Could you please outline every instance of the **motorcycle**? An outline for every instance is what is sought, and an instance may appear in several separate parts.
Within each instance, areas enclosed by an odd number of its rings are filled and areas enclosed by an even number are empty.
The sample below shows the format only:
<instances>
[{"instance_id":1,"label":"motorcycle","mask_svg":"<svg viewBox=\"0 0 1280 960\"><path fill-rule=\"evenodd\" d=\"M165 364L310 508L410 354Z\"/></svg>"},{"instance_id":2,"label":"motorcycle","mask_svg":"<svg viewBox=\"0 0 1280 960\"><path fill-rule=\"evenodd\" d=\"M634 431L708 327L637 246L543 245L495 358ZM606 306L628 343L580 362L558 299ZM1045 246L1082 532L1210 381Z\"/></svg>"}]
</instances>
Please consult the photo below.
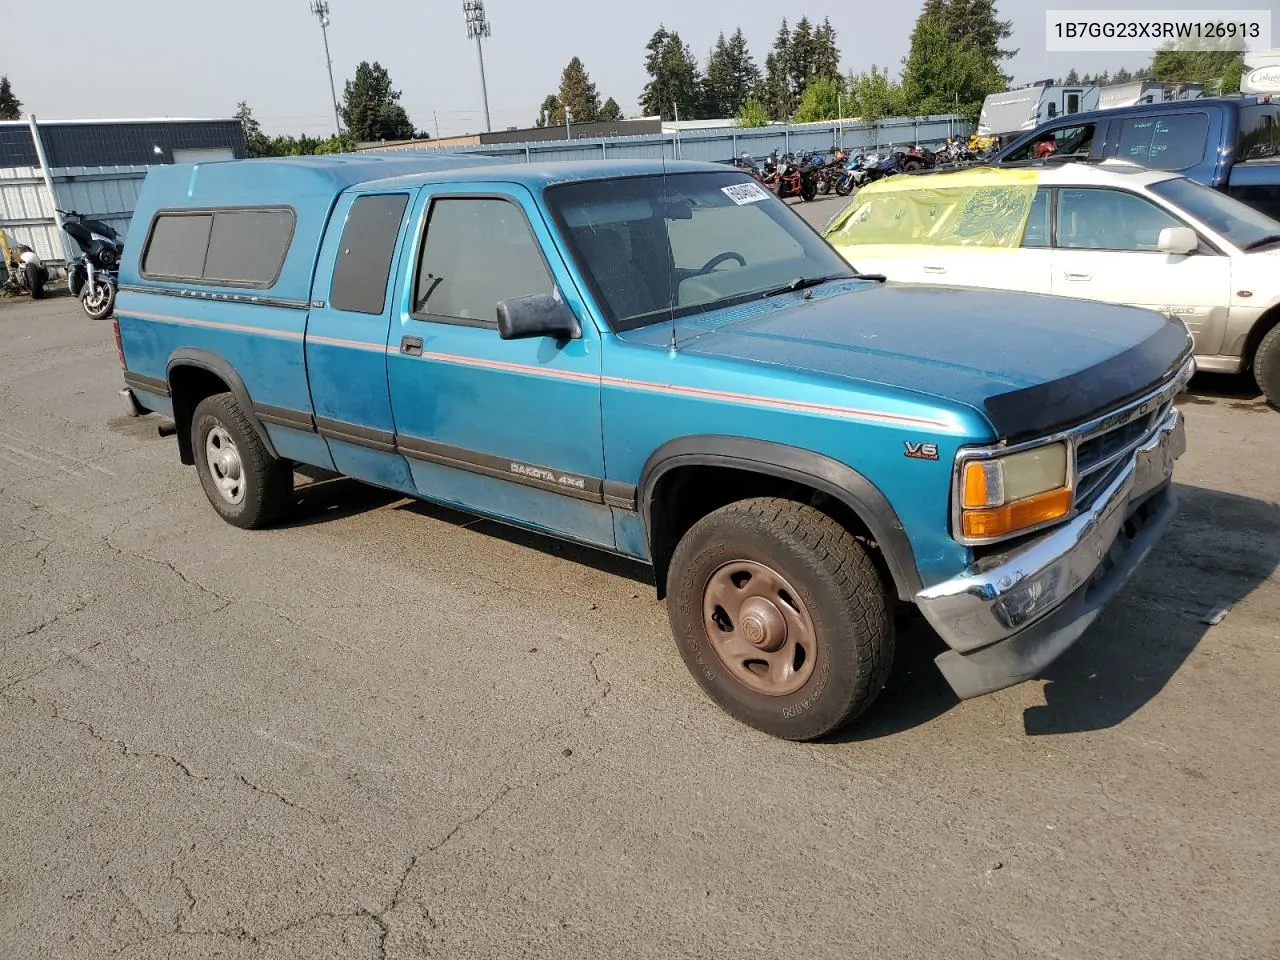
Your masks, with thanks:
<instances>
[{"instance_id":1,"label":"motorcycle","mask_svg":"<svg viewBox=\"0 0 1280 960\"><path fill-rule=\"evenodd\" d=\"M56 210L62 217L62 229L75 241L83 253L80 259L68 264L68 285L72 295L81 300L84 311L93 320L103 319L110 315L114 307L118 285L119 262L124 248L124 239L114 228L102 221L89 219L85 215L72 211Z\"/></svg>"},{"instance_id":2,"label":"motorcycle","mask_svg":"<svg viewBox=\"0 0 1280 960\"><path fill-rule=\"evenodd\" d=\"M6 252L5 263L5 276L0 286L7 292L15 294L27 294L34 300L44 299L45 294L45 286L49 278L49 272L39 255L30 247L24 244L18 244L10 248L6 240L4 247Z\"/></svg>"},{"instance_id":3,"label":"motorcycle","mask_svg":"<svg viewBox=\"0 0 1280 960\"><path fill-rule=\"evenodd\" d=\"M902 156L901 165L904 172L914 172L924 169L930 169L936 166L938 162L938 156L931 151L916 144L908 148Z\"/></svg>"},{"instance_id":4,"label":"motorcycle","mask_svg":"<svg viewBox=\"0 0 1280 960\"><path fill-rule=\"evenodd\" d=\"M847 162L846 155L842 149L837 149L832 152L830 159L819 157L821 164L816 173L817 188L819 195L829 195L842 176Z\"/></svg>"},{"instance_id":5,"label":"motorcycle","mask_svg":"<svg viewBox=\"0 0 1280 960\"><path fill-rule=\"evenodd\" d=\"M776 195L782 200L792 196L800 196L804 202L812 201L817 196L817 169L822 163L820 156L815 164L814 157L800 158L792 154L783 158L777 167L777 180L775 188Z\"/></svg>"}]
</instances>

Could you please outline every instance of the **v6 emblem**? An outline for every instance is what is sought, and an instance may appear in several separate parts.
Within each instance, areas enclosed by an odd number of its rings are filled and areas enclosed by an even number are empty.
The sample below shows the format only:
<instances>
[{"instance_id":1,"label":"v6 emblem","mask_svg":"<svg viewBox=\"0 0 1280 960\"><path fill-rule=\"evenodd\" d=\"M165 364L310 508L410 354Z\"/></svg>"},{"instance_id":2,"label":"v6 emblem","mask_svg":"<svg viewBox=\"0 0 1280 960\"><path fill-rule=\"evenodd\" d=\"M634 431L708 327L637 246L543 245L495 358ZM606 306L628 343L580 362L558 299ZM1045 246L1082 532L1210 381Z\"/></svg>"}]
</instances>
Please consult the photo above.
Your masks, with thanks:
<instances>
[{"instance_id":1,"label":"v6 emblem","mask_svg":"<svg viewBox=\"0 0 1280 960\"><path fill-rule=\"evenodd\" d=\"M936 461L939 459L937 445L934 443L918 443L910 441L904 441L905 451L905 456L909 458Z\"/></svg>"}]
</instances>

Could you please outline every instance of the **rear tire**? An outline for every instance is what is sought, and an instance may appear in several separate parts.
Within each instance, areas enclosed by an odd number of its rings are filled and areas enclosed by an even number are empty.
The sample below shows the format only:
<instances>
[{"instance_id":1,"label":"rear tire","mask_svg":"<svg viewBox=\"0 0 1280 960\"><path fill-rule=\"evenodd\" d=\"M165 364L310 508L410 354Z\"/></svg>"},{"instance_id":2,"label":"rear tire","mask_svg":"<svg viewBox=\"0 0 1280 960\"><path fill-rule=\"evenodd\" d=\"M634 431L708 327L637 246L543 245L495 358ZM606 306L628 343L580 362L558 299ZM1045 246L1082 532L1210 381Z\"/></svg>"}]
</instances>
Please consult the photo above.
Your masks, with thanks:
<instances>
[{"instance_id":1,"label":"rear tire","mask_svg":"<svg viewBox=\"0 0 1280 960\"><path fill-rule=\"evenodd\" d=\"M42 267L38 267L33 264L27 264L24 269L27 284L30 295L33 300L39 300L45 298L45 291L46 273Z\"/></svg>"},{"instance_id":2,"label":"rear tire","mask_svg":"<svg viewBox=\"0 0 1280 960\"><path fill-rule=\"evenodd\" d=\"M1268 402L1274 407L1280 409L1280 323L1269 331L1263 338L1255 352L1252 365L1254 376L1258 386L1263 392Z\"/></svg>"},{"instance_id":3,"label":"rear tire","mask_svg":"<svg viewBox=\"0 0 1280 960\"><path fill-rule=\"evenodd\" d=\"M257 529L269 525L285 512L292 503L293 477L291 465L273 458L231 393L221 393L206 398L197 405L192 418L191 439L199 479L212 506L226 522L244 529Z\"/></svg>"},{"instance_id":4,"label":"rear tire","mask_svg":"<svg viewBox=\"0 0 1280 960\"><path fill-rule=\"evenodd\" d=\"M668 580L668 614L684 663L707 694L734 718L776 737L809 741L833 732L866 710L884 687L893 661L895 637L888 595L866 550L840 523L812 507L786 499L756 498L727 505L699 520L680 541L672 558Z\"/></svg>"}]
</instances>

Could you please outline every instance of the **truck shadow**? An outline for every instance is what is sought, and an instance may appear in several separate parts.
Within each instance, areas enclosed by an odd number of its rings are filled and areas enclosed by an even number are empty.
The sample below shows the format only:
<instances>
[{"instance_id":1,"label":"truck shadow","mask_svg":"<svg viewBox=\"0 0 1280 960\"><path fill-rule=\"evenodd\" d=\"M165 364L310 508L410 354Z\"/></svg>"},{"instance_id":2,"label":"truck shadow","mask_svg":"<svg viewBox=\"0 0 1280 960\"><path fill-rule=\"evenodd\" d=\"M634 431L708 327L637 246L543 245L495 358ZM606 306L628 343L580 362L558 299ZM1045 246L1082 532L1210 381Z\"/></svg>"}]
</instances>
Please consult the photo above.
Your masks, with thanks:
<instances>
[{"instance_id":1,"label":"truck shadow","mask_svg":"<svg viewBox=\"0 0 1280 960\"><path fill-rule=\"evenodd\" d=\"M1223 400L1228 401L1245 402L1261 398L1261 392L1252 373L1223 374L1202 372L1195 375L1188 385L1188 390L1179 401L1199 405L1209 405Z\"/></svg>"},{"instance_id":2,"label":"truck shadow","mask_svg":"<svg viewBox=\"0 0 1280 960\"><path fill-rule=\"evenodd\" d=\"M1230 612L1217 628L1203 622L1213 610L1229 609L1264 583L1280 566L1280 505L1224 492L1178 484L1179 516L1138 572L1079 641L1045 671L1044 704L1024 710L1025 734L1035 736L1102 730L1120 724L1158 696L1210 630L1230 628ZM868 714L832 742L857 742L892 735L930 722L959 704L931 660L946 647L921 617L900 622L897 659L887 687Z\"/></svg>"}]
</instances>

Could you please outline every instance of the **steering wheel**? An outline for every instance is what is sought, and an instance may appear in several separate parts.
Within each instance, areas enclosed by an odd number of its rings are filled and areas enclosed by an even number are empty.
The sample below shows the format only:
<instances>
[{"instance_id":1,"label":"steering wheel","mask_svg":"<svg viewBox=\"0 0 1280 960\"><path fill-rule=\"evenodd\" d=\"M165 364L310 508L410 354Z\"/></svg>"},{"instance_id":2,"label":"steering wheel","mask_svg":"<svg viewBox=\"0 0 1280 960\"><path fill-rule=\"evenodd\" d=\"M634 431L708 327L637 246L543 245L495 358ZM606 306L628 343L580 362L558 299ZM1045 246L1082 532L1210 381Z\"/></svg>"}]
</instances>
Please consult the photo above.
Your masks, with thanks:
<instances>
[{"instance_id":1,"label":"steering wheel","mask_svg":"<svg viewBox=\"0 0 1280 960\"><path fill-rule=\"evenodd\" d=\"M707 273L711 271L721 264L730 260L735 260L741 266L746 267L746 259L740 254L733 251L728 251L717 255L707 262L701 269L700 273Z\"/></svg>"}]
</instances>

